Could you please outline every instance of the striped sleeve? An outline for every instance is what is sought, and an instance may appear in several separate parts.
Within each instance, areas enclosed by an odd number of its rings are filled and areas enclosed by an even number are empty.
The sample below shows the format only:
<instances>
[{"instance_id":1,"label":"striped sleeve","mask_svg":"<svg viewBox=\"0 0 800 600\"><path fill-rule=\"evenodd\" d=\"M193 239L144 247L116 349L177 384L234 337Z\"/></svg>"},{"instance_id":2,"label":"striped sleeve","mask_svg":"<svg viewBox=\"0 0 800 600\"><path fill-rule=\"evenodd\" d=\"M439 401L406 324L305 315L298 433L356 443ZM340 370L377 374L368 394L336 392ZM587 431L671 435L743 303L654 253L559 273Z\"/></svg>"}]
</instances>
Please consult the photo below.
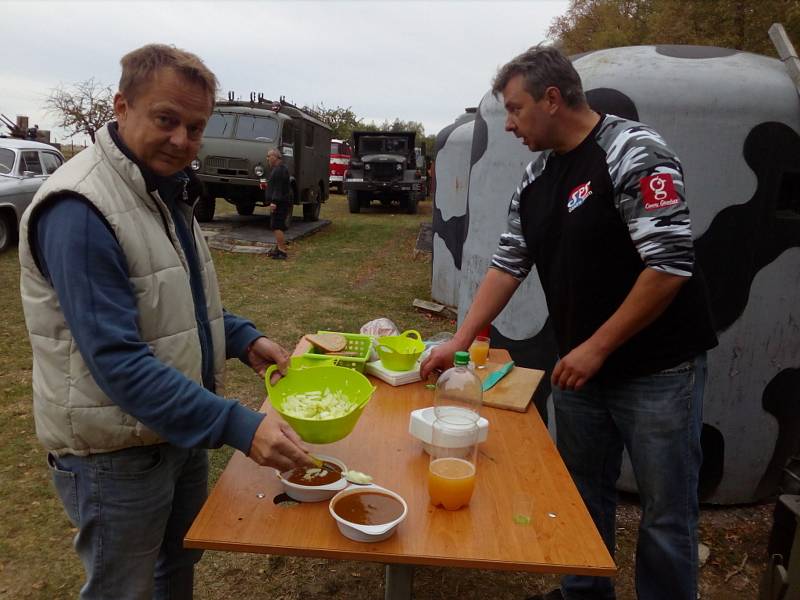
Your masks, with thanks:
<instances>
[{"instance_id":1,"label":"striped sleeve","mask_svg":"<svg viewBox=\"0 0 800 600\"><path fill-rule=\"evenodd\" d=\"M543 169L546 160L544 156L534 162L530 163L526 168L521 182L512 196L509 207L506 231L501 235L497 250L492 258L490 266L511 275L519 280L524 280L531 271L534 260L523 236L520 215L520 200L524 189L533 182L536 177Z\"/></svg>"},{"instance_id":2,"label":"striped sleeve","mask_svg":"<svg viewBox=\"0 0 800 600\"><path fill-rule=\"evenodd\" d=\"M606 141L606 157L614 189L616 207L627 226L631 238L642 260L647 267L670 274L687 277L691 276L694 268L694 249L691 231L689 210L686 202L682 167L678 158L658 133L642 124L607 116L607 122L597 137L602 147Z\"/></svg>"}]
</instances>

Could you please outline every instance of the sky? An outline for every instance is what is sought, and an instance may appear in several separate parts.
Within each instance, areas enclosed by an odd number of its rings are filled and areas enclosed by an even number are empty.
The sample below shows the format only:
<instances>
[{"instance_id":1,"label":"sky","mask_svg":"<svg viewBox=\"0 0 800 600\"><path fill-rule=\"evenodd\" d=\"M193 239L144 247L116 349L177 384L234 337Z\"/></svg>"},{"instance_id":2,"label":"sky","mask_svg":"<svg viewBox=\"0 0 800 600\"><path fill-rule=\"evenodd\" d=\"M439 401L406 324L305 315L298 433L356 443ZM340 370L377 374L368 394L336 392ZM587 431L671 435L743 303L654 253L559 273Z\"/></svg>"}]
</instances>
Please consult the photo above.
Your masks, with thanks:
<instances>
[{"instance_id":1,"label":"sky","mask_svg":"<svg viewBox=\"0 0 800 600\"><path fill-rule=\"evenodd\" d=\"M64 131L55 128L55 116L46 114L43 103L53 88L92 78L116 90L120 74L119 59L127 52L150 42L168 43L198 54L218 77L222 96L233 90L238 97L247 98L252 90L274 100L281 96L296 104L350 107L365 122L399 119L421 121L430 136L449 124L467 107L476 106L489 87L497 68L528 47L547 40L547 30L553 19L566 11L569 0L483 1L409 0L398 2L374 0L348 1L176 1L172 2L3 0L1 9L3 32L0 41L0 55L6 58L0 68L0 112L13 121L17 115L29 115L31 125L53 130L56 141L67 142Z\"/></svg>"}]
</instances>

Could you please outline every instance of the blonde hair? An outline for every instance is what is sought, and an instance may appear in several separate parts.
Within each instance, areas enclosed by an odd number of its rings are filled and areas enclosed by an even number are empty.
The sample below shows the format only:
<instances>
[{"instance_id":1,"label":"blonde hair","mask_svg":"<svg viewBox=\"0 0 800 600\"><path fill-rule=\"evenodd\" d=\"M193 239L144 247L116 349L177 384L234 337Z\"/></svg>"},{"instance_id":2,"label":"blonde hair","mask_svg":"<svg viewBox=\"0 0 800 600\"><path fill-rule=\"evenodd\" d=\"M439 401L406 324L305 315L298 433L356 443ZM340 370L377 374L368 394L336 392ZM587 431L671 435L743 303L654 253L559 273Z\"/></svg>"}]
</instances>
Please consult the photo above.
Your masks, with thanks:
<instances>
[{"instance_id":1,"label":"blonde hair","mask_svg":"<svg viewBox=\"0 0 800 600\"><path fill-rule=\"evenodd\" d=\"M162 68L171 68L175 70L188 80L201 86L206 92L213 104L218 88L218 81L214 73L210 71L199 57L194 54L169 45L161 44L149 44L125 54L120 61L122 72L119 84L119 91L126 97L129 102L133 103L146 84L150 82L157 71Z\"/></svg>"}]
</instances>

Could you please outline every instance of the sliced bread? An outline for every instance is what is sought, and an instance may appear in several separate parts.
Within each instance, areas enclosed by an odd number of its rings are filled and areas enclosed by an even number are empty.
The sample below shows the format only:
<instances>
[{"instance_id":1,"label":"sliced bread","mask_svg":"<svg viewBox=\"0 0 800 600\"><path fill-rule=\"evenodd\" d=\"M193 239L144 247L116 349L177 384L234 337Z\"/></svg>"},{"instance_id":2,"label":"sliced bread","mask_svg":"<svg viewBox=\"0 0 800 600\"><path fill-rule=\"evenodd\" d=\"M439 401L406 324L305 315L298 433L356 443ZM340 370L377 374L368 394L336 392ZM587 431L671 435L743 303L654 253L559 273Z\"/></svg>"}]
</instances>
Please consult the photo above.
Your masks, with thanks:
<instances>
[{"instance_id":1,"label":"sliced bread","mask_svg":"<svg viewBox=\"0 0 800 600\"><path fill-rule=\"evenodd\" d=\"M324 352L341 352L346 348L347 342L346 338L343 335L335 333L324 333L320 334L308 334L304 337L315 346Z\"/></svg>"}]
</instances>

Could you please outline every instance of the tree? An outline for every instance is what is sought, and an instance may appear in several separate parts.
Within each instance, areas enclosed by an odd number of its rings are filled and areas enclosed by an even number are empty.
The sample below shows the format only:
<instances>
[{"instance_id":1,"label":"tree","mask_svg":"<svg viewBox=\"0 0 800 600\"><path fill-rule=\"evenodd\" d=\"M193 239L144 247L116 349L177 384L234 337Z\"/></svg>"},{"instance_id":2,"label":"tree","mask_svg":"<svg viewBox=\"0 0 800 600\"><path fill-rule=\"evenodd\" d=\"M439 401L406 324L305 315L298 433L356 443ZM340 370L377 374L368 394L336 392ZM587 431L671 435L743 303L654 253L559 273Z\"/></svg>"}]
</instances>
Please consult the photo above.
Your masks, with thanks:
<instances>
[{"instance_id":1,"label":"tree","mask_svg":"<svg viewBox=\"0 0 800 600\"><path fill-rule=\"evenodd\" d=\"M426 136L423 123L414 121L406 121L396 118L392 121L386 120L379 124L373 121L366 123L353 112L352 107L343 107L327 108L322 102L309 107L304 107L304 110L309 110L318 116L318 118L332 129L332 138L345 140L352 139L352 131L390 131L394 132L405 131L412 131L416 133L418 143L425 142L427 154L433 153L436 136Z\"/></svg>"},{"instance_id":2,"label":"tree","mask_svg":"<svg viewBox=\"0 0 800 600\"><path fill-rule=\"evenodd\" d=\"M361 120L356 116L351 107L346 107L327 108L322 103L312 106L310 110L317 114L322 121L332 129L332 138L345 140L350 138L353 130L359 129L363 124Z\"/></svg>"},{"instance_id":3,"label":"tree","mask_svg":"<svg viewBox=\"0 0 800 600\"><path fill-rule=\"evenodd\" d=\"M113 101L113 92L111 87L103 85L91 78L66 88L62 86L53 89L45 104L47 111L56 115L59 119L58 126L66 129L71 137L78 134L87 134L94 144L95 138L95 133L114 118Z\"/></svg>"},{"instance_id":4,"label":"tree","mask_svg":"<svg viewBox=\"0 0 800 600\"><path fill-rule=\"evenodd\" d=\"M568 55L611 47L646 44L683 44L720 46L775 56L776 52L766 32L774 21L783 23L792 39L800 43L800 0L572 0L566 13L552 22L548 33Z\"/></svg>"}]
</instances>

